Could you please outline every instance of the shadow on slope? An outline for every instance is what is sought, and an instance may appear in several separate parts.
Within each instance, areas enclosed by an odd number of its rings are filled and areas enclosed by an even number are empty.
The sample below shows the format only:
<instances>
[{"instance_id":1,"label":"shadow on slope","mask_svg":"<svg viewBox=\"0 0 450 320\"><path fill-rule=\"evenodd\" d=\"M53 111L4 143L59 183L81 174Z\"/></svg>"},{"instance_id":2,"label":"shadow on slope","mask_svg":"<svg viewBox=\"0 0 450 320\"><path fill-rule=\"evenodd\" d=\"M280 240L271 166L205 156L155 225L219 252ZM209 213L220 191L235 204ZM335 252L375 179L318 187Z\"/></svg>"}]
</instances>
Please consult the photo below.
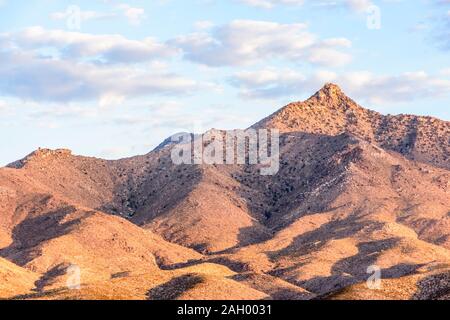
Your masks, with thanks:
<instances>
[{"instance_id":1,"label":"shadow on slope","mask_svg":"<svg viewBox=\"0 0 450 320\"><path fill-rule=\"evenodd\" d=\"M320 294L327 294L341 290L348 286L356 284L368 280L373 274L368 272L368 268L376 264L378 258L384 250L388 250L395 247L400 240L399 238L390 238L388 239L366 242L358 244L358 254L339 261L333 265L331 272L332 275L327 277L316 277L306 281L302 281L299 285L313 292ZM424 265L422 264L412 264L402 263L388 268L380 269L382 279L396 278L415 273L419 269Z\"/></svg>"},{"instance_id":2,"label":"shadow on slope","mask_svg":"<svg viewBox=\"0 0 450 320\"><path fill-rule=\"evenodd\" d=\"M413 295L412 299L419 300L450 300L450 271L446 271L446 272L435 274L422 279L417 283L418 291Z\"/></svg>"},{"instance_id":3,"label":"shadow on slope","mask_svg":"<svg viewBox=\"0 0 450 320\"><path fill-rule=\"evenodd\" d=\"M185 292L204 282L204 278L202 276L195 274L187 274L173 279L163 284L151 289L147 294L148 300L175 300L179 297Z\"/></svg>"},{"instance_id":4,"label":"shadow on slope","mask_svg":"<svg viewBox=\"0 0 450 320\"><path fill-rule=\"evenodd\" d=\"M0 256L6 258L19 265L23 266L41 254L36 248L46 241L57 238L70 233L76 225L80 223L82 219L88 217L91 213L86 211L82 216L64 223L64 219L77 211L75 207L71 206L67 206L54 211L50 211L35 217L29 217L14 227L12 234L13 242L9 247L0 250Z\"/></svg>"}]
</instances>

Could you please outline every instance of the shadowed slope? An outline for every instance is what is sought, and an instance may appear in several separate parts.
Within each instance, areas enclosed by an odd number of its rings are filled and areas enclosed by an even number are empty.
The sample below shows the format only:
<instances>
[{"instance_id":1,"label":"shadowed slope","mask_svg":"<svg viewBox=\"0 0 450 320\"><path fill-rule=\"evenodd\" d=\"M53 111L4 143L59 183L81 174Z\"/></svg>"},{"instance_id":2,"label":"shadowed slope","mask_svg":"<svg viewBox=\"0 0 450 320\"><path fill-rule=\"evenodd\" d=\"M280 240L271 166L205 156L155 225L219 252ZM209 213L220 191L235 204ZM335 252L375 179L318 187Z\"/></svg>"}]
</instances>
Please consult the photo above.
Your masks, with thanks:
<instances>
[{"instance_id":1,"label":"shadowed slope","mask_svg":"<svg viewBox=\"0 0 450 320\"><path fill-rule=\"evenodd\" d=\"M291 142L282 145L282 167L279 174L269 179L280 189L269 191L277 196L269 223L278 231L271 240L237 249L233 252L224 255L228 260L246 264L247 269L271 274L320 295L338 290L348 285L366 280L370 276L366 269L373 265L379 266L386 278L396 278L414 273L424 266L439 263L446 264L450 262L450 247L447 241L450 232L448 211L450 204L449 171L424 164L412 162L393 152L387 152L377 146L351 136L323 137L307 136L303 135L291 135ZM264 185L264 177L259 179L253 186ZM295 180L291 177L295 171Z\"/></svg>"},{"instance_id":2,"label":"shadowed slope","mask_svg":"<svg viewBox=\"0 0 450 320\"><path fill-rule=\"evenodd\" d=\"M75 156L66 150L39 150L0 171L0 256L39 273L34 294L17 298L195 299L201 298L226 299L307 299L342 292L341 297L366 296L355 291L369 276L367 267L378 266L389 287L398 284L409 288L407 295L389 288L386 296L410 298L414 295L447 296L441 287L430 293L416 283L423 280L425 285L433 267L450 265L450 222L449 123L428 117L404 116L386 116L364 109L343 94L337 86L329 84L305 102L291 104L255 125L254 128L280 128L280 171L273 176L261 176L257 165L174 165L170 156L174 144L166 142L147 155L114 161ZM83 269L83 285L81 291L73 292L64 288L67 267L73 263Z\"/></svg>"}]
</instances>

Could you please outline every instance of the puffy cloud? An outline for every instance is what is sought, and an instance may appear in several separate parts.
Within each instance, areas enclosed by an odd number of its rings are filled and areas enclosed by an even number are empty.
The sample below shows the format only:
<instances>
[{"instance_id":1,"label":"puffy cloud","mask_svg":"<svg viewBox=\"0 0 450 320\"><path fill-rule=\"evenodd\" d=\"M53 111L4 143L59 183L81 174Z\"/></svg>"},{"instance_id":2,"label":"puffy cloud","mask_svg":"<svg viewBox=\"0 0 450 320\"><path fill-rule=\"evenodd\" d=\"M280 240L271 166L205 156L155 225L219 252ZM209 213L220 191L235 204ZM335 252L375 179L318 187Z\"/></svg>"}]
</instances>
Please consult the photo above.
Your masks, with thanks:
<instances>
[{"instance_id":1,"label":"puffy cloud","mask_svg":"<svg viewBox=\"0 0 450 320\"><path fill-rule=\"evenodd\" d=\"M47 30L41 27L33 27L17 32L0 34L0 95L2 95L35 101L47 101L64 102L97 100L100 106L121 105L124 99L152 95L171 95L188 94L200 88L216 89L214 85L196 81L186 77L171 73L168 66L161 59L170 57L177 53L177 49L151 38L140 41L128 39L120 35L98 35L58 30Z\"/></svg>"},{"instance_id":2,"label":"puffy cloud","mask_svg":"<svg viewBox=\"0 0 450 320\"><path fill-rule=\"evenodd\" d=\"M392 103L410 101L417 99L444 96L450 95L450 80L443 77L428 74L424 72L409 72L394 76L379 76L367 71L351 72L341 74L325 71L318 71L312 74L305 75L289 69L282 70L270 68L261 70L236 73L230 80L231 85L239 88L242 96L246 98L261 99L295 96L306 94L321 86L326 82L335 82L339 84L353 97L376 104L387 102Z\"/></svg>"},{"instance_id":3,"label":"puffy cloud","mask_svg":"<svg viewBox=\"0 0 450 320\"><path fill-rule=\"evenodd\" d=\"M130 40L120 35L98 35L76 32L71 32L60 30L47 30L38 26L28 28L16 33L9 33L0 35L0 43L7 41L25 50L43 49L52 48L65 58L81 59L98 59L107 63L127 63L148 61L153 59L166 57L171 55L176 51L152 38L148 38L141 41L134 40Z\"/></svg>"},{"instance_id":4,"label":"puffy cloud","mask_svg":"<svg viewBox=\"0 0 450 320\"><path fill-rule=\"evenodd\" d=\"M216 27L210 32L201 32L180 36L170 42L172 44L182 49L186 59L209 66L229 66L244 65L258 62L264 59L281 58L297 62L305 62L323 65L334 66L346 64L351 60L351 56L343 50L348 49L352 43L346 39L330 39L320 40L313 34L307 30L307 25L299 23L291 24L283 24L272 22L248 20L236 20L227 24Z\"/></svg>"},{"instance_id":5,"label":"puffy cloud","mask_svg":"<svg viewBox=\"0 0 450 320\"><path fill-rule=\"evenodd\" d=\"M140 25L141 23L146 17L145 9L141 8L133 7L127 4L121 4L117 6L118 10L122 11L123 15L126 17L131 25Z\"/></svg>"},{"instance_id":6,"label":"puffy cloud","mask_svg":"<svg viewBox=\"0 0 450 320\"><path fill-rule=\"evenodd\" d=\"M65 102L98 99L103 105L109 102L115 103L124 97L136 97L154 94L186 94L197 88L200 84L195 81L165 71L160 68L136 68L128 66L106 66L48 58L42 58L32 54L15 50L0 51L0 94L8 96L18 97L35 101L56 101Z\"/></svg>"}]
</instances>

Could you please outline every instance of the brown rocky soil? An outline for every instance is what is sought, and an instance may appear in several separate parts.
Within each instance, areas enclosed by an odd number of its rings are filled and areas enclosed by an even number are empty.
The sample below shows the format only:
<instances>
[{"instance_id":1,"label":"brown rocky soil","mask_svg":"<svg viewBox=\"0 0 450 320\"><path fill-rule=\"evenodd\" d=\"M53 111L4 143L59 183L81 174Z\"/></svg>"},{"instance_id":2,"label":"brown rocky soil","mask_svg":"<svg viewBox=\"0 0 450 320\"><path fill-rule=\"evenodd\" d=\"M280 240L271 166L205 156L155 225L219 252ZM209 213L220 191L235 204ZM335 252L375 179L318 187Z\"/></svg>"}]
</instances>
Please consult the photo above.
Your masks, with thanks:
<instances>
[{"instance_id":1,"label":"brown rocky soil","mask_svg":"<svg viewBox=\"0 0 450 320\"><path fill-rule=\"evenodd\" d=\"M76 156L69 151L39 149L28 156L0 170L0 279L0 298L31 299L395 299L443 299L449 297L450 247L450 123L432 118L406 115L386 116L363 108L347 97L336 85L328 84L307 101L290 104L253 127L280 129L280 170L275 176L261 176L257 165L174 165L170 157L173 144L165 143L147 155L114 161ZM381 269L382 289L367 289L367 268L374 265ZM81 290L69 290L66 285L69 268L74 265L81 269Z\"/></svg>"}]
</instances>

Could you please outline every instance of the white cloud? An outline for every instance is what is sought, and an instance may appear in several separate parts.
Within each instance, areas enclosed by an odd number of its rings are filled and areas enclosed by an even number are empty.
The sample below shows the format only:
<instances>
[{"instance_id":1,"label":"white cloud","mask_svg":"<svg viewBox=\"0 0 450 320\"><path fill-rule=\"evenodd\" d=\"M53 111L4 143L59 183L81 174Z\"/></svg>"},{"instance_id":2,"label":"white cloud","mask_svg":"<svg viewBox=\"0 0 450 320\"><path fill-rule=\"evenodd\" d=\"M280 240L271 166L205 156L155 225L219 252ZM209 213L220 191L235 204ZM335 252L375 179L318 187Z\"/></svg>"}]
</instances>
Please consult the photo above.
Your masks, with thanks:
<instances>
[{"instance_id":1,"label":"white cloud","mask_svg":"<svg viewBox=\"0 0 450 320\"><path fill-rule=\"evenodd\" d=\"M342 76L342 83L349 88L350 92L354 92L355 96L369 101L376 104L381 104L387 102L391 103L411 101L428 98L436 98L450 95L450 80L444 79L434 75L430 75L425 72L422 71L418 72L408 72L395 76L378 76L370 73L364 72L362 76L365 77L365 81L360 81L361 73L353 73Z\"/></svg>"},{"instance_id":2,"label":"white cloud","mask_svg":"<svg viewBox=\"0 0 450 320\"><path fill-rule=\"evenodd\" d=\"M278 5L294 5L298 6L304 4L304 0L240 0L241 2L251 6L265 8L265 9L269 9L274 7Z\"/></svg>"},{"instance_id":3,"label":"white cloud","mask_svg":"<svg viewBox=\"0 0 450 320\"><path fill-rule=\"evenodd\" d=\"M166 63L160 60L175 55L179 51L150 37L141 41L128 39L120 35L97 35L59 30L47 30L41 27L32 27L18 32L0 34L0 94L35 101L50 101L62 102L96 100L101 107L122 104L124 99L152 95L171 95L188 94L199 88L217 89L215 85L196 81L186 77L171 73Z\"/></svg>"},{"instance_id":4,"label":"white cloud","mask_svg":"<svg viewBox=\"0 0 450 320\"><path fill-rule=\"evenodd\" d=\"M54 20L67 20L75 17L80 20L80 22L91 20L97 20L101 19L118 17L122 16L126 18L131 25L137 26L141 24L147 17L146 13L144 8L134 7L130 5L125 3L119 4L115 4L105 1L105 3L109 3L112 5L111 12L106 12L106 13L89 10L85 11L81 10L78 6L69 6L66 11L60 11L54 12L50 14L50 18Z\"/></svg>"},{"instance_id":5,"label":"white cloud","mask_svg":"<svg viewBox=\"0 0 450 320\"><path fill-rule=\"evenodd\" d=\"M167 57L174 54L175 50L162 43L152 38L148 38L141 41L134 40L130 40L120 35L98 35L60 30L48 30L37 26L28 28L16 33L9 33L1 35L0 39L11 42L15 45L25 50L53 48L60 54L66 58L81 59L99 59L104 62L109 63L127 63L148 61L153 59Z\"/></svg>"},{"instance_id":6,"label":"white cloud","mask_svg":"<svg viewBox=\"0 0 450 320\"><path fill-rule=\"evenodd\" d=\"M180 36L170 42L175 46L179 46L183 50L186 59L209 66L231 66L251 64L265 59L280 58L286 59L296 62L305 62L331 66L343 65L351 61L351 56L343 50L351 46L351 42L346 39L330 39L320 40L313 34L307 30L307 25L299 23L289 24L283 24L272 22L248 20L235 20L228 24L216 27L210 32L198 32Z\"/></svg>"},{"instance_id":7,"label":"white cloud","mask_svg":"<svg viewBox=\"0 0 450 320\"><path fill-rule=\"evenodd\" d=\"M147 68L135 68L131 66L105 66L64 60L40 58L32 54L18 51L0 51L0 94L36 101L58 101L62 102L75 101L83 101L97 99L104 105L109 101L117 102L120 97L137 97L155 94L172 95L189 93L197 88L200 84L193 80L170 73L159 68L155 69Z\"/></svg>"},{"instance_id":8,"label":"white cloud","mask_svg":"<svg viewBox=\"0 0 450 320\"><path fill-rule=\"evenodd\" d=\"M135 26L140 25L143 20L147 18L146 17L145 9L141 8L133 7L127 4L121 4L116 7L118 10L122 11L123 15L127 18L130 24Z\"/></svg>"},{"instance_id":9,"label":"white cloud","mask_svg":"<svg viewBox=\"0 0 450 320\"><path fill-rule=\"evenodd\" d=\"M379 104L387 102L392 103L402 102L425 98L432 98L450 95L450 80L422 72L410 72L401 74L397 76L379 76L367 71L351 72L340 74L327 71L318 71L314 73L305 75L289 69L281 69L267 68L262 70L241 72L235 74L230 81L232 85L239 88L242 96L246 98L261 99L298 96L309 93L327 82L335 82L342 86L352 97L372 103Z\"/></svg>"},{"instance_id":10,"label":"white cloud","mask_svg":"<svg viewBox=\"0 0 450 320\"><path fill-rule=\"evenodd\" d=\"M344 3L344 4L352 10L359 12L362 12L366 10L371 6L373 5L372 1L368 0L345 0Z\"/></svg>"},{"instance_id":11,"label":"white cloud","mask_svg":"<svg viewBox=\"0 0 450 320\"><path fill-rule=\"evenodd\" d=\"M353 11L360 12L367 10L373 3L369 0L323 0L319 1L303 0L239 0L240 2L250 6L263 8L266 9L271 9L275 7L284 5L291 6L301 6L305 4L305 3L309 3L314 6L327 7L342 7L347 8Z\"/></svg>"},{"instance_id":12,"label":"white cloud","mask_svg":"<svg viewBox=\"0 0 450 320\"><path fill-rule=\"evenodd\" d=\"M90 20L94 20L110 18L117 16L113 13L102 13L94 11L81 11L80 9L79 16L81 22ZM54 20L66 20L70 18L73 14L74 13L68 10L66 11L60 11L54 12L50 14L50 18Z\"/></svg>"}]
</instances>

